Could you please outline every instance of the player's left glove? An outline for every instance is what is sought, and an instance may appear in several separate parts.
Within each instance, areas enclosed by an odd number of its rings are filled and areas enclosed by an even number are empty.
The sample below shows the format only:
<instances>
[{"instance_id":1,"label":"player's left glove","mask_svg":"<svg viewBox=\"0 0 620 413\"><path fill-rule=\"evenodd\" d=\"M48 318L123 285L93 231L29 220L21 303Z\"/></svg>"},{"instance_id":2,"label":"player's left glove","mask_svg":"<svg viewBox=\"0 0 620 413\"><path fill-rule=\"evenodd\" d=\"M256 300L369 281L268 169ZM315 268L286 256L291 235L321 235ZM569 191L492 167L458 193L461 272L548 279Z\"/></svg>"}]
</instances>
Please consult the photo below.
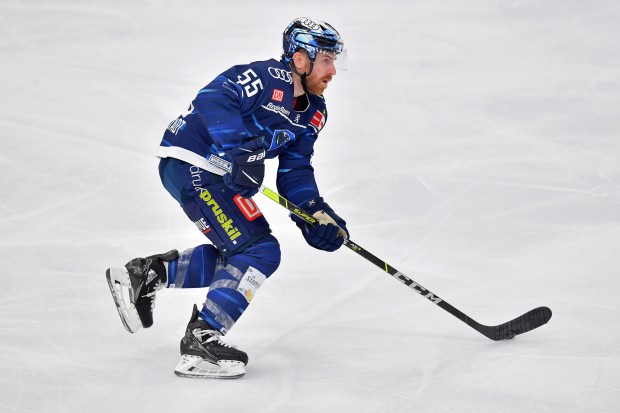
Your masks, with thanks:
<instances>
[{"instance_id":1,"label":"player's left glove","mask_svg":"<svg viewBox=\"0 0 620 413\"><path fill-rule=\"evenodd\" d=\"M320 223L313 225L309 224L302 219L293 214L291 216L292 219L300 229L307 243L311 246L318 249L331 252L340 248L345 240L349 238L349 233L346 227L346 221L336 214L332 208L319 197L303 204L300 207L317 219Z\"/></svg>"},{"instance_id":2,"label":"player's left glove","mask_svg":"<svg viewBox=\"0 0 620 413\"><path fill-rule=\"evenodd\" d=\"M248 198L256 194L262 183L264 176L265 168L264 164L265 158L265 150L262 144L262 138L257 137L236 148L232 149L225 152L227 158L231 161L232 167L231 171L225 174L223 178L225 184L243 197Z\"/></svg>"}]
</instances>

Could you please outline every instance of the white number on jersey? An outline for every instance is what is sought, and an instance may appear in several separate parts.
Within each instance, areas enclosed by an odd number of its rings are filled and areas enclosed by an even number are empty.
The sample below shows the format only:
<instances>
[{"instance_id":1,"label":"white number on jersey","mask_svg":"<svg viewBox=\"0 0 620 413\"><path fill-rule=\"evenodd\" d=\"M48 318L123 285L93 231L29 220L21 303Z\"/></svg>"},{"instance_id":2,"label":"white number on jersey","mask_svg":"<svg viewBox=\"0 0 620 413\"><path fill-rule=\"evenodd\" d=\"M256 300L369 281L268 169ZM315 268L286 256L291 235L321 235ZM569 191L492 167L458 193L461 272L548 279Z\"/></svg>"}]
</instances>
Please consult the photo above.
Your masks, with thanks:
<instances>
[{"instance_id":1,"label":"white number on jersey","mask_svg":"<svg viewBox=\"0 0 620 413\"><path fill-rule=\"evenodd\" d=\"M243 86L246 93L247 97L251 97L258 93L263 87L262 81L258 77L258 76L252 69L248 69L243 73L243 77L238 75L238 81L237 83Z\"/></svg>"}]
</instances>

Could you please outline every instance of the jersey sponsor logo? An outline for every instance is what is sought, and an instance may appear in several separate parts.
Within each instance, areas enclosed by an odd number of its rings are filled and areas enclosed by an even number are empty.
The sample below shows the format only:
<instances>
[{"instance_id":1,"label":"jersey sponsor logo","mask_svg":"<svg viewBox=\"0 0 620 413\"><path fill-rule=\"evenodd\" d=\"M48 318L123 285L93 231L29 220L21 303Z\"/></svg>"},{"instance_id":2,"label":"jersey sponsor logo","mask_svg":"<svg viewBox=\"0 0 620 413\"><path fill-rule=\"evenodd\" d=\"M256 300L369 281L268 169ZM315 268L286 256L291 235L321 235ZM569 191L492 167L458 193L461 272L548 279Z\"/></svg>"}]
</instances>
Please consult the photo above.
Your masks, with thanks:
<instances>
[{"instance_id":1,"label":"jersey sponsor logo","mask_svg":"<svg viewBox=\"0 0 620 413\"><path fill-rule=\"evenodd\" d=\"M265 108L271 111L279 113L284 115L288 117L290 115L290 111L283 107L284 106L274 105L273 103L269 102Z\"/></svg>"},{"instance_id":2,"label":"jersey sponsor logo","mask_svg":"<svg viewBox=\"0 0 620 413\"><path fill-rule=\"evenodd\" d=\"M234 226L233 220L229 218L225 215L217 202L213 198L210 192L205 188L201 188L200 198L209 206L217 221L221 226L224 231L231 241L235 244L238 243L234 240L239 237L241 233L238 228Z\"/></svg>"},{"instance_id":3,"label":"jersey sponsor logo","mask_svg":"<svg viewBox=\"0 0 620 413\"><path fill-rule=\"evenodd\" d=\"M321 30L321 28L319 24L310 19L306 18L300 18L296 20L304 26L312 30L316 30L317 31Z\"/></svg>"},{"instance_id":4,"label":"jersey sponsor logo","mask_svg":"<svg viewBox=\"0 0 620 413\"><path fill-rule=\"evenodd\" d=\"M211 231L211 227L207 224L204 218L200 218L199 220L195 221L194 222L194 223L200 231L204 234L206 234Z\"/></svg>"},{"instance_id":5,"label":"jersey sponsor logo","mask_svg":"<svg viewBox=\"0 0 620 413\"><path fill-rule=\"evenodd\" d=\"M317 110L315 114L313 116L310 122L310 124L316 128L319 132L322 129L325 123L325 118L324 114Z\"/></svg>"},{"instance_id":6,"label":"jersey sponsor logo","mask_svg":"<svg viewBox=\"0 0 620 413\"><path fill-rule=\"evenodd\" d=\"M232 164L224 159L215 155L211 154L207 159L208 162L213 165L221 169L226 171L230 171L232 168Z\"/></svg>"},{"instance_id":7,"label":"jersey sponsor logo","mask_svg":"<svg viewBox=\"0 0 620 413\"><path fill-rule=\"evenodd\" d=\"M284 96L284 92L283 91L278 89L274 89L273 92L272 96L272 100L280 102L282 102Z\"/></svg>"},{"instance_id":8,"label":"jersey sponsor logo","mask_svg":"<svg viewBox=\"0 0 620 413\"><path fill-rule=\"evenodd\" d=\"M249 267L239 284L237 291L241 293L244 297L248 303L253 299L258 289L267 278L265 275L258 270L252 267Z\"/></svg>"},{"instance_id":9,"label":"jersey sponsor logo","mask_svg":"<svg viewBox=\"0 0 620 413\"><path fill-rule=\"evenodd\" d=\"M190 168L190 172L192 179L192 185L196 191L202 191L202 170L198 167L191 165Z\"/></svg>"},{"instance_id":10,"label":"jersey sponsor logo","mask_svg":"<svg viewBox=\"0 0 620 413\"><path fill-rule=\"evenodd\" d=\"M252 221L263 215L259 208L253 200L249 198L245 198L238 194L234 198L235 203L248 221Z\"/></svg>"},{"instance_id":11,"label":"jersey sponsor logo","mask_svg":"<svg viewBox=\"0 0 620 413\"><path fill-rule=\"evenodd\" d=\"M276 129L273 134L271 144L268 150L273 150L287 143L295 138L295 134L289 130L282 130Z\"/></svg>"},{"instance_id":12,"label":"jersey sponsor logo","mask_svg":"<svg viewBox=\"0 0 620 413\"><path fill-rule=\"evenodd\" d=\"M168 126L167 129L176 136L180 129L181 131L186 124L186 121L179 117L171 122Z\"/></svg>"},{"instance_id":13,"label":"jersey sponsor logo","mask_svg":"<svg viewBox=\"0 0 620 413\"><path fill-rule=\"evenodd\" d=\"M294 83L293 82L292 73L283 69L271 67L268 67L268 72L273 78L281 80L290 84Z\"/></svg>"}]
</instances>

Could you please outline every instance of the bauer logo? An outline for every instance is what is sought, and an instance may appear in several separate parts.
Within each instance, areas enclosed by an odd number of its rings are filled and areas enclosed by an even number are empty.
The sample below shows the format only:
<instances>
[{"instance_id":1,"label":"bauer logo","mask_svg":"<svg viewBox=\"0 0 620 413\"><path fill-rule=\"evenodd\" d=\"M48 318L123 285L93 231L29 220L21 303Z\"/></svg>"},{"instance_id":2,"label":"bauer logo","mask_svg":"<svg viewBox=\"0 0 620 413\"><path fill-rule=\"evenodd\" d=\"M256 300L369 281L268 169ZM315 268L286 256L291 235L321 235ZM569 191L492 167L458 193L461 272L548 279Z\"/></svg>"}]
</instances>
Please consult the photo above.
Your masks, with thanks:
<instances>
[{"instance_id":1,"label":"bauer logo","mask_svg":"<svg viewBox=\"0 0 620 413\"><path fill-rule=\"evenodd\" d=\"M274 89L273 92L272 96L272 100L279 102L282 102L284 96L284 92L282 90Z\"/></svg>"}]
</instances>

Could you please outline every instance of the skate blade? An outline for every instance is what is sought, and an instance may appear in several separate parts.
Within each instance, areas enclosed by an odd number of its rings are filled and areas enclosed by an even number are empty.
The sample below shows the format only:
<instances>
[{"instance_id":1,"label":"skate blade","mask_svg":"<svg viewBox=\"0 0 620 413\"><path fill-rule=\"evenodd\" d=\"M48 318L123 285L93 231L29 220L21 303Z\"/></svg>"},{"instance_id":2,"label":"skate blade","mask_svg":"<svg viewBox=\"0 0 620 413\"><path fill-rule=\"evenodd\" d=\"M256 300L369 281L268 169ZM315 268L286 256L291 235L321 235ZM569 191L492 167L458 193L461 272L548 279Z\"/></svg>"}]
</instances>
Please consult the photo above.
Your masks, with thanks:
<instances>
[{"instance_id":1,"label":"skate blade","mask_svg":"<svg viewBox=\"0 0 620 413\"><path fill-rule=\"evenodd\" d=\"M134 333L139 330L142 326L140 319L134 304L131 301L129 297L132 292L130 287L131 283L127 271L123 268L109 268L106 272L107 281L118 312L122 322L127 331Z\"/></svg>"},{"instance_id":2,"label":"skate blade","mask_svg":"<svg viewBox=\"0 0 620 413\"><path fill-rule=\"evenodd\" d=\"M174 372L177 376L184 377L198 378L215 379L237 379L245 376L245 364L238 361L226 360L222 360L214 364L207 362L202 357L187 355L182 355L181 359L175 368Z\"/></svg>"}]
</instances>

